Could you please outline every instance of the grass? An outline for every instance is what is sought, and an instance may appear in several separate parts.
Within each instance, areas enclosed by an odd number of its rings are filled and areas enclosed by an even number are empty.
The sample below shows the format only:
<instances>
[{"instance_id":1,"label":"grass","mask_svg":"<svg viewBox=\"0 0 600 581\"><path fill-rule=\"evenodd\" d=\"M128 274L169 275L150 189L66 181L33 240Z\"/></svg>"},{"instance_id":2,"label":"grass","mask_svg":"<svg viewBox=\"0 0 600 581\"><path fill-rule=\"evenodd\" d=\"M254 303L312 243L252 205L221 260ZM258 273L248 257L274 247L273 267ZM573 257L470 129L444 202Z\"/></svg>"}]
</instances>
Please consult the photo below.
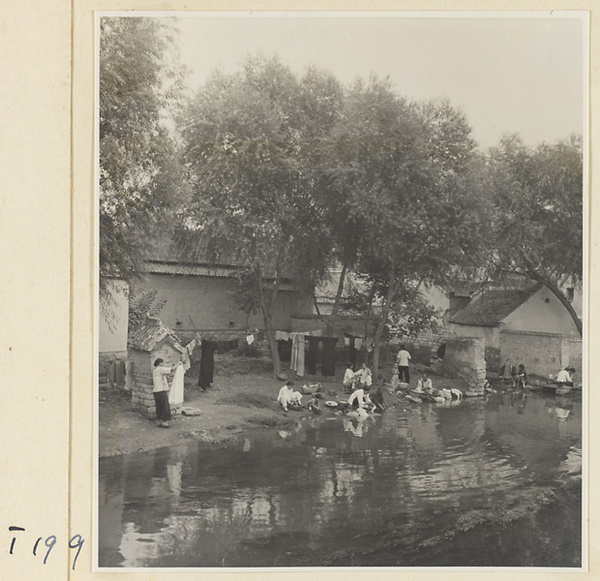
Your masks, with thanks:
<instances>
[{"instance_id":1,"label":"grass","mask_svg":"<svg viewBox=\"0 0 600 581\"><path fill-rule=\"evenodd\" d=\"M254 407L272 409L276 406L273 397L265 394L260 394L249 392L238 392L238 393L227 396L217 401L216 404L229 404L244 407Z\"/></svg>"}]
</instances>

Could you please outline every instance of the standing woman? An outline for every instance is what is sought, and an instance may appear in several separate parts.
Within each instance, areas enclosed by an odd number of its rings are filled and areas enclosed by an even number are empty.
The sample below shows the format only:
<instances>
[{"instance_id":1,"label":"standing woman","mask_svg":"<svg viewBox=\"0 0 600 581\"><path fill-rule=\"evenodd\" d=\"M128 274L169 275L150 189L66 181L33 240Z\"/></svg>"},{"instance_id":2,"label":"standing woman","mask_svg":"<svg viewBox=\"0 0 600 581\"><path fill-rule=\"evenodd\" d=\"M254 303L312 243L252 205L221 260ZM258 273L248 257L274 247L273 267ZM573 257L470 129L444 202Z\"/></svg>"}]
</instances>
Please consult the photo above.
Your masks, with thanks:
<instances>
[{"instance_id":1,"label":"standing woman","mask_svg":"<svg viewBox=\"0 0 600 581\"><path fill-rule=\"evenodd\" d=\"M398 374L400 382L403 382L408 384L410 383L409 362L411 359L411 355L406 349L404 344L400 344L400 349L397 355Z\"/></svg>"},{"instance_id":2,"label":"standing woman","mask_svg":"<svg viewBox=\"0 0 600 581\"><path fill-rule=\"evenodd\" d=\"M172 367L162 366L163 358L157 358L154 363L153 376L153 392L156 408L156 414L158 422L158 426L168 428L171 415L168 397L169 387L167 377L172 371Z\"/></svg>"}]
</instances>

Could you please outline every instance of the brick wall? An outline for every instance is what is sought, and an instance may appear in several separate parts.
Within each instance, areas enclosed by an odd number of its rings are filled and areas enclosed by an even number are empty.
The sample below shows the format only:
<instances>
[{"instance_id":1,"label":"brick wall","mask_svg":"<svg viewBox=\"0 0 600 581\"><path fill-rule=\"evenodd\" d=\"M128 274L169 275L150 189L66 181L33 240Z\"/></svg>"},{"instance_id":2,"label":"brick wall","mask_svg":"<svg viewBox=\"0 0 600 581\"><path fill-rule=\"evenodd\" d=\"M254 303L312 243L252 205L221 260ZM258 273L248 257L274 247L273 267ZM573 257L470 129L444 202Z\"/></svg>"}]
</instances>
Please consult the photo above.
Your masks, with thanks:
<instances>
[{"instance_id":1,"label":"brick wall","mask_svg":"<svg viewBox=\"0 0 600 581\"><path fill-rule=\"evenodd\" d=\"M508 357L514 365L524 364L528 373L546 377L550 373L555 374L563 366L563 356L562 351L563 337L558 334L501 330L500 335L500 348L502 362Z\"/></svg>"},{"instance_id":2,"label":"brick wall","mask_svg":"<svg viewBox=\"0 0 600 581\"><path fill-rule=\"evenodd\" d=\"M580 339L563 338L563 357L562 366L569 366L574 367L581 380L582 375L582 340Z\"/></svg>"}]
</instances>

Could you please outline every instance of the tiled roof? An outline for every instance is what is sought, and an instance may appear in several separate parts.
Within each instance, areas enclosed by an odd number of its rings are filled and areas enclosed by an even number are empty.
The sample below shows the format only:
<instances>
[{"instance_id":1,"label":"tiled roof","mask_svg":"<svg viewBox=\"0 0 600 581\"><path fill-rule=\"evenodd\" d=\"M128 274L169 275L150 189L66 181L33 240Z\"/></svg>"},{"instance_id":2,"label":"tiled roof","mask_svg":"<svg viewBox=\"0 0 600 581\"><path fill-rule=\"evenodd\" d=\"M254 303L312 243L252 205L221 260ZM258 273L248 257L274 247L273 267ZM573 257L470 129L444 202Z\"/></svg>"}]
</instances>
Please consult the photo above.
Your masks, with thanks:
<instances>
[{"instance_id":1,"label":"tiled roof","mask_svg":"<svg viewBox=\"0 0 600 581\"><path fill-rule=\"evenodd\" d=\"M142 324L139 328L132 333L129 340L130 347L136 350L150 352L154 350L158 345L162 341L167 337L171 338L174 347L183 353L183 348L176 334L161 323L159 319L148 316L146 322Z\"/></svg>"},{"instance_id":2,"label":"tiled roof","mask_svg":"<svg viewBox=\"0 0 600 581\"><path fill-rule=\"evenodd\" d=\"M222 278L228 278L234 276L238 268L230 265L214 265L191 263L168 261L158 261L152 260L145 263L145 270L147 273L160 274L183 275L202 276Z\"/></svg>"},{"instance_id":3,"label":"tiled roof","mask_svg":"<svg viewBox=\"0 0 600 581\"><path fill-rule=\"evenodd\" d=\"M239 270L240 266L190 263L183 262L150 260L145 262L144 268L146 273L151 274L162 274L175 275L198 276L221 278L233 278ZM288 279L283 279L280 283L279 289L282 291L291 291L298 290L296 285Z\"/></svg>"},{"instance_id":4,"label":"tiled roof","mask_svg":"<svg viewBox=\"0 0 600 581\"><path fill-rule=\"evenodd\" d=\"M487 290L476 296L472 299L466 307L458 311L450 317L449 322L462 325L493 327L497 325L511 313L520 306L542 287L536 284L525 290Z\"/></svg>"}]
</instances>

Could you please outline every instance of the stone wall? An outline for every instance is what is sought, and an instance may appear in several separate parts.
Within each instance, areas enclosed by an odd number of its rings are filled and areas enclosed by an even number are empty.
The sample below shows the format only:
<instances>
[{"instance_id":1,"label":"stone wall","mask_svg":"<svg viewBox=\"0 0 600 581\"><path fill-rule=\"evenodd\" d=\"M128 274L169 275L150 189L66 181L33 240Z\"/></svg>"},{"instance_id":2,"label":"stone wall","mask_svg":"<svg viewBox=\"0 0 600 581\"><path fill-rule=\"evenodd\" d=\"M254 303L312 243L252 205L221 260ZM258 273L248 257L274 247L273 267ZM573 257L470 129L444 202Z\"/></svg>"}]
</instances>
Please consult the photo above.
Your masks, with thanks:
<instances>
[{"instance_id":1,"label":"stone wall","mask_svg":"<svg viewBox=\"0 0 600 581\"><path fill-rule=\"evenodd\" d=\"M446 376L463 380L466 384L469 391L479 394L483 394L486 377L485 346L484 340L480 338L473 338L466 337L449 339L446 343L446 353L441 368L442 374Z\"/></svg>"},{"instance_id":2,"label":"stone wall","mask_svg":"<svg viewBox=\"0 0 600 581\"><path fill-rule=\"evenodd\" d=\"M436 355L437 350L440 345L457 336L455 333L446 327L441 327L437 332L427 331L423 331L415 338L409 340L403 341L406 345L409 343L415 347L420 348L425 348L429 349L432 355Z\"/></svg>"}]
</instances>

